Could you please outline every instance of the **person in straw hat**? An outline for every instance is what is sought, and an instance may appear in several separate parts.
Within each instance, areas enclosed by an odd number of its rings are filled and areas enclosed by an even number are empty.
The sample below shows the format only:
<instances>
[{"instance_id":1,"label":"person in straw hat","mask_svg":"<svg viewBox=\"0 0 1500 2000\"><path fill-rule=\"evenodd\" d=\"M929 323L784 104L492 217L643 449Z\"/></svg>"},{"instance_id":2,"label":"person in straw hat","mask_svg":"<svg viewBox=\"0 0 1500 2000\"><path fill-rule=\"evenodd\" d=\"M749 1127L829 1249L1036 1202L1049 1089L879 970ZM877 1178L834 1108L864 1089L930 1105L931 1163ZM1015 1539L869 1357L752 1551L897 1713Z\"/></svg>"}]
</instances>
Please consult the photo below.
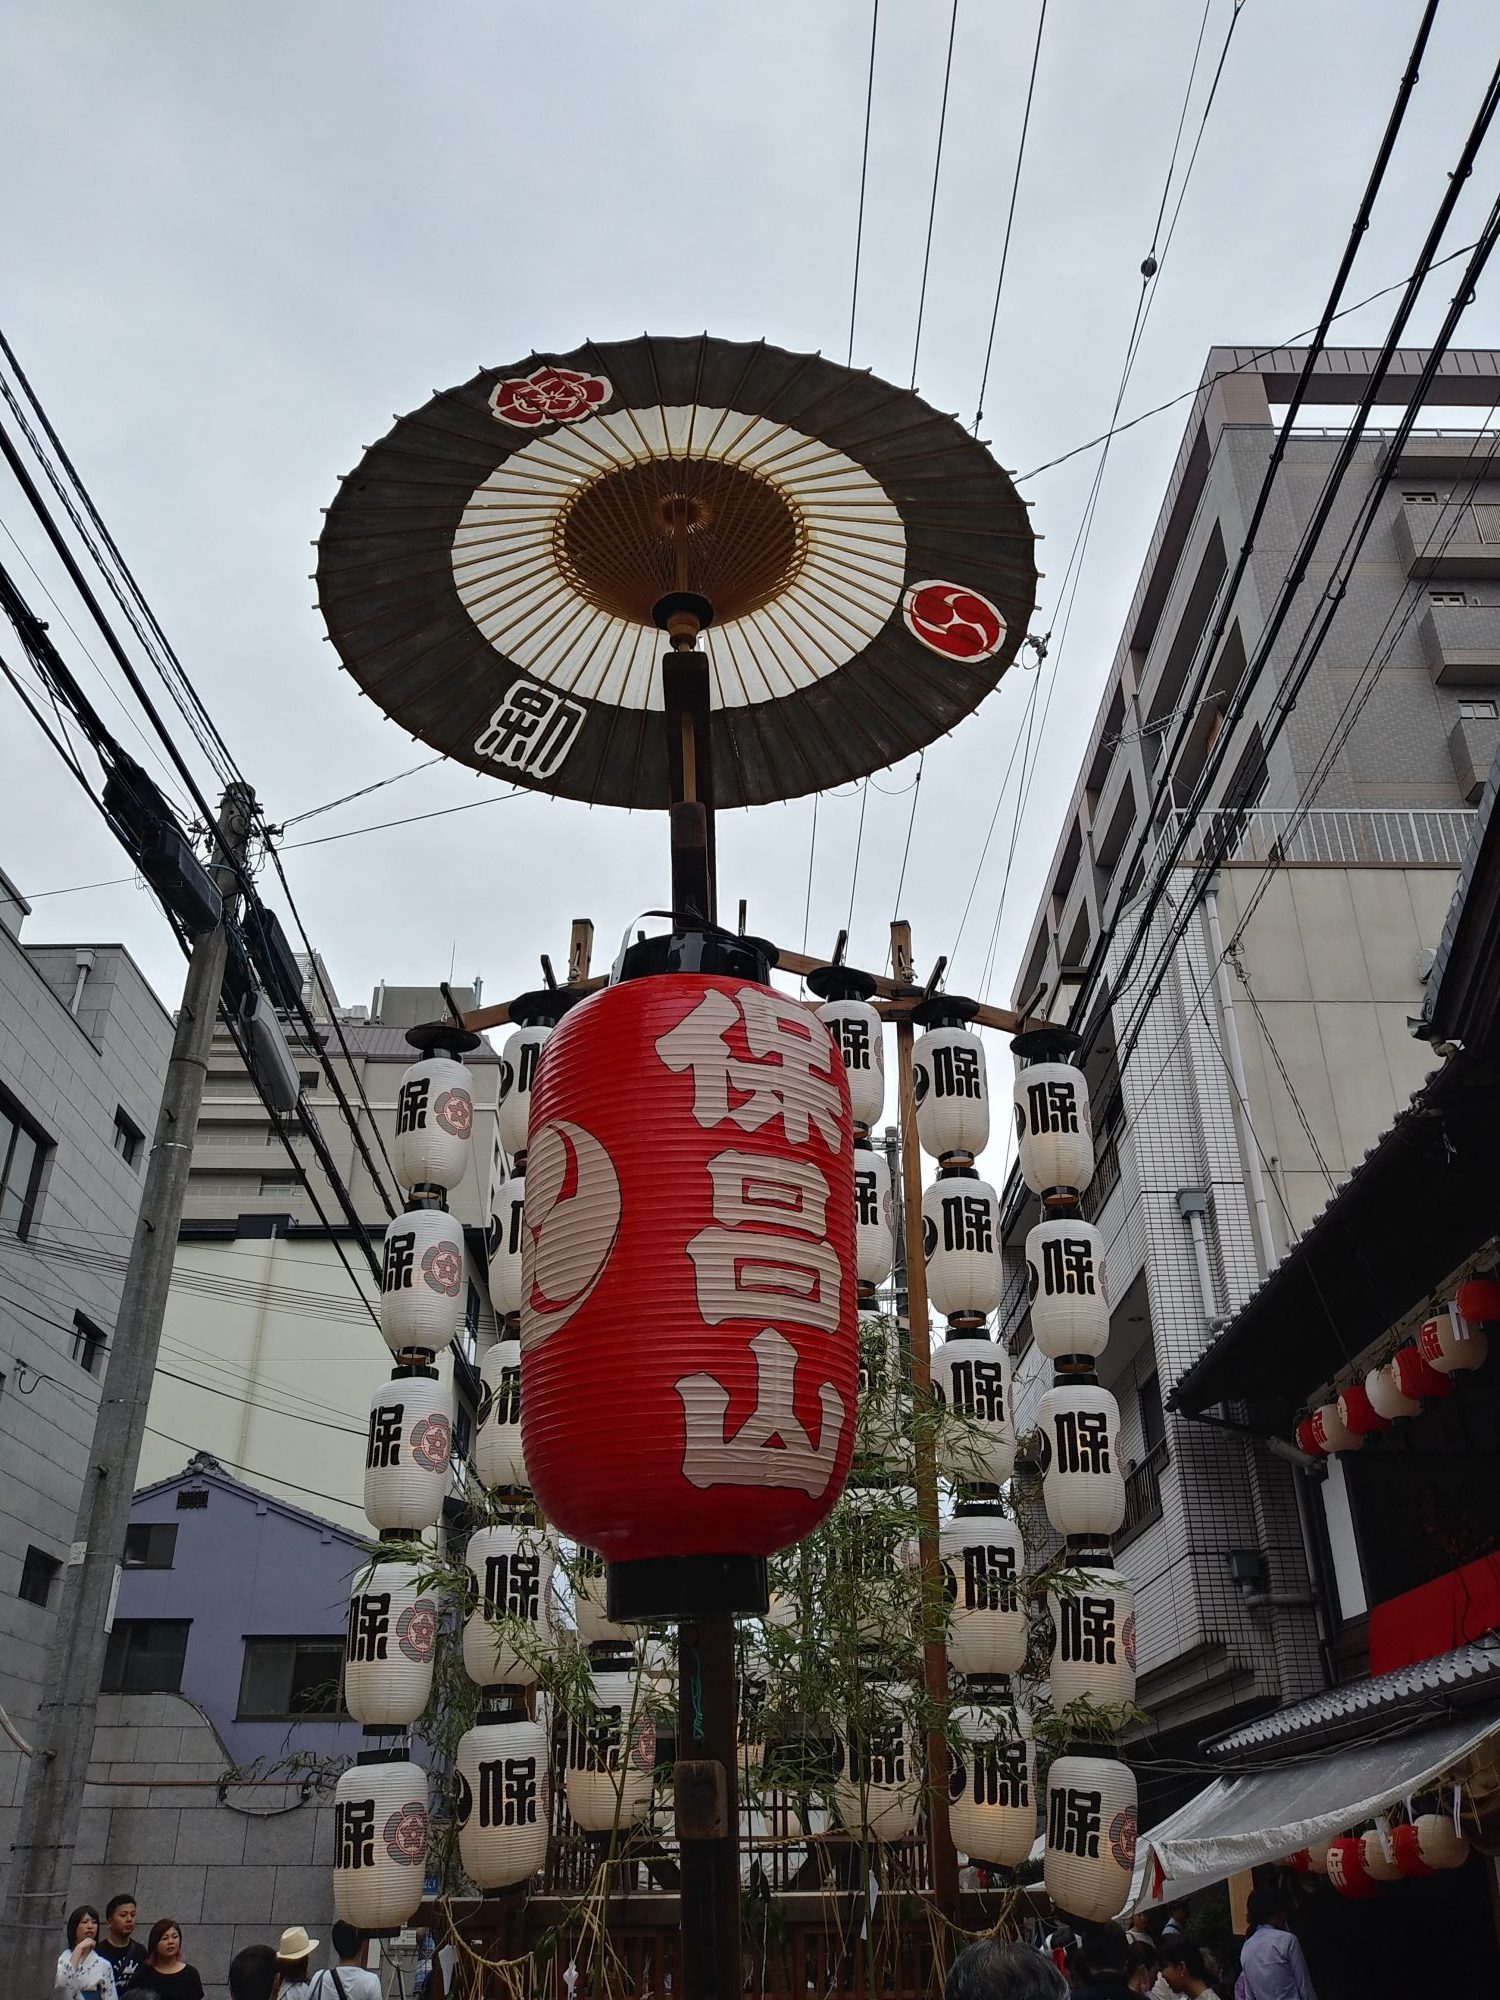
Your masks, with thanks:
<instances>
[{"instance_id":1,"label":"person in straw hat","mask_svg":"<svg viewBox=\"0 0 1500 2000\"><path fill-rule=\"evenodd\" d=\"M297 1925L284 1929L277 1947L276 1958L280 1981L277 2000L307 2000L310 1993L310 1962L312 1953L318 1949L320 1941L310 1937L303 1926Z\"/></svg>"}]
</instances>

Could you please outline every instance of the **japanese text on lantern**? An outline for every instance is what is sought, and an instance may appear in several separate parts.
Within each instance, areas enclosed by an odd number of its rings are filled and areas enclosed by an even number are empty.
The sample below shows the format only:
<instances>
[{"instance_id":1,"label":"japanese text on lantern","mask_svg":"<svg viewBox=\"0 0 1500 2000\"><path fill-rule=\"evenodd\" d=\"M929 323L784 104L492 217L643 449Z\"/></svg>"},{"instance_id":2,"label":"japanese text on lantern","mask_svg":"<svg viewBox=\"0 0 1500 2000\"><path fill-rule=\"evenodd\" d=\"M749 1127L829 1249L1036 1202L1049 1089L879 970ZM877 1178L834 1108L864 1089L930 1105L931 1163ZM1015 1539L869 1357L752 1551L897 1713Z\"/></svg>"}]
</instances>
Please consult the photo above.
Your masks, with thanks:
<instances>
[{"instance_id":1,"label":"japanese text on lantern","mask_svg":"<svg viewBox=\"0 0 1500 2000\"><path fill-rule=\"evenodd\" d=\"M829 1239L827 1158L840 1158L845 1127L835 1067L837 1057L826 1029L811 1014L765 989L745 987L733 995L711 989L654 1047L667 1071L692 1077L694 1122L707 1130L729 1127L750 1138L777 1126L798 1157L731 1144L707 1161L713 1223L689 1240L697 1306L706 1325L759 1319L762 1329L748 1342L756 1364L757 1394L755 1410L732 1438L727 1428L729 1389L708 1372L686 1376L675 1384L685 1415L684 1477L698 1488L726 1484L795 1487L815 1497L828 1489L847 1412L833 1382L819 1384L820 1429L816 1446L793 1410L798 1350L770 1321L781 1318L832 1333L840 1324L842 1278L838 1256ZM746 1055L736 1054L730 1036L743 1040Z\"/></svg>"}]
</instances>

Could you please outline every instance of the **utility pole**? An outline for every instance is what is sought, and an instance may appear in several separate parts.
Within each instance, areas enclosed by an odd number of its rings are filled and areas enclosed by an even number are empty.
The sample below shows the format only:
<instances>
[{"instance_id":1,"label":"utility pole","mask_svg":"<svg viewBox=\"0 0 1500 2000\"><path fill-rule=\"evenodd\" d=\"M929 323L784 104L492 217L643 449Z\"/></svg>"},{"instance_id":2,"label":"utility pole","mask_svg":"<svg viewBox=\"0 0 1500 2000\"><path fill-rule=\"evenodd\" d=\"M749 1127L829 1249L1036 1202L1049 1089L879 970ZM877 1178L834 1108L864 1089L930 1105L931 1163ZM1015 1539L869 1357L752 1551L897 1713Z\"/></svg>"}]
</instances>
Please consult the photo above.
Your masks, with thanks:
<instances>
[{"instance_id":1,"label":"utility pole","mask_svg":"<svg viewBox=\"0 0 1500 2000\"><path fill-rule=\"evenodd\" d=\"M187 1185L191 1156L228 953L227 928L236 900L237 870L246 850L255 798L249 786L234 782L225 792L219 815L213 877L223 897L224 916L216 927L199 935L192 952L94 1433L91 1453L48 1658L44 1696L33 1731L33 1748L0 1921L0 1960L10 1965L16 1994L51 1991L93 1740L106 1646Z\"/></svg>"}]
</instances>

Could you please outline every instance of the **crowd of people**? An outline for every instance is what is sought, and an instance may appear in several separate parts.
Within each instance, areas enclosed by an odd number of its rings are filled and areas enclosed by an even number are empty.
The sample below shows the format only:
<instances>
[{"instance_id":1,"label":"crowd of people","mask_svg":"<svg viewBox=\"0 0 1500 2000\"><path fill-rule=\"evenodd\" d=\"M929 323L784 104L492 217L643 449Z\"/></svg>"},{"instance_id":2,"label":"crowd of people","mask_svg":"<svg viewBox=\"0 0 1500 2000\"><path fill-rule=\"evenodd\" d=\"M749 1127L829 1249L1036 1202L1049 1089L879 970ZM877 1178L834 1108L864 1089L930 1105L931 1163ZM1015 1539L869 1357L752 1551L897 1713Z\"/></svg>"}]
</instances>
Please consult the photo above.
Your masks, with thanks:
<instances>
[{"instance_id":1,"label":"crowd of people","mask_svg":"<svg viewBox=\"0 0 1500 2000\"><path fill-rule=\"evenodd\" d=\"M70 2000L206 2000L203 1979L185 1955L183 1926L175 1919L163 1916L152 1926L144 1946L136 1936L136 1905L133 1896L121 1893L108 1901L103 1920L92 1906L81 1905L69 1914L66 1926L67 1943L58 1961L54 1990ZM381 2000L379 1979L365 1967L367 1944L363 1934L341 1921L331 1925L330 1941L335 1962L314 1972L312 1963L322 1944L299 1925L284 1930L276 1944L255 1944L240 1950L228 1971L230 2000Z\"/></svg>"},{"instance_id":2,"label":"crowd of people","mask_svg":"<svg viewBox=\"0 0 1500 2000\"><path fill-rule=\"evenodd\" d=\"M1317 2000L1300 1946L1290 1930L1285 1899L1270 1887L1255 1889L1249 1903L1249 1933L1241 1950L1238 1974L1228 1978L1208 1949L1188 1935L1188 1906L1178 1904L1155 1936L1136 1920L1128 1930L1118 1923L1054 1930L1031 1944L986 1937L964 1951L954 1963L946 1983L945 2000L1129 2000L1129 1996L1148 1996L1148 2000L1291 2000Z\"/></svg>"}]
</instances>

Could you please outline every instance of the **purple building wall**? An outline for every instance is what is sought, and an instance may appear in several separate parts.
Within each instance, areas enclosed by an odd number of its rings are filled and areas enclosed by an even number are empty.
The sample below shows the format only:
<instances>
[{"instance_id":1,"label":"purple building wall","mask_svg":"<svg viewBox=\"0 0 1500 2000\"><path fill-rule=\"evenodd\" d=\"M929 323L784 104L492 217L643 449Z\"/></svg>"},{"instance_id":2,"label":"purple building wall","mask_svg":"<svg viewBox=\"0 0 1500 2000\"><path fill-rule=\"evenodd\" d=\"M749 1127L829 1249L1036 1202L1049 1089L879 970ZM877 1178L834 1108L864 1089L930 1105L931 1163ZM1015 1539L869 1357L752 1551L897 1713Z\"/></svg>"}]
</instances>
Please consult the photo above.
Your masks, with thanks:
<instances>
[{"instance_id":1,"label":"purple building wall","mask_svg":"<svg viewBox=\"0 0 1500 2000\"><path fill-rule=\"evenodd\" d=\"M181 1474L136 1493L131 1508L131 1525L170 1524L177 1528L171 1568L124 1568L115 1616L121 1620L189 1620L180 1691L208 1716L237 1767L262 1759L274 1764L297 1752L351 1759L364 1745L361 1727L350 1720L245 1721L238 1718L246 1638L341 1638L352 1579L368 1560L356 1535L233 1479L205 1454L198 1455Z\"/></svg>"}]
</instances>

